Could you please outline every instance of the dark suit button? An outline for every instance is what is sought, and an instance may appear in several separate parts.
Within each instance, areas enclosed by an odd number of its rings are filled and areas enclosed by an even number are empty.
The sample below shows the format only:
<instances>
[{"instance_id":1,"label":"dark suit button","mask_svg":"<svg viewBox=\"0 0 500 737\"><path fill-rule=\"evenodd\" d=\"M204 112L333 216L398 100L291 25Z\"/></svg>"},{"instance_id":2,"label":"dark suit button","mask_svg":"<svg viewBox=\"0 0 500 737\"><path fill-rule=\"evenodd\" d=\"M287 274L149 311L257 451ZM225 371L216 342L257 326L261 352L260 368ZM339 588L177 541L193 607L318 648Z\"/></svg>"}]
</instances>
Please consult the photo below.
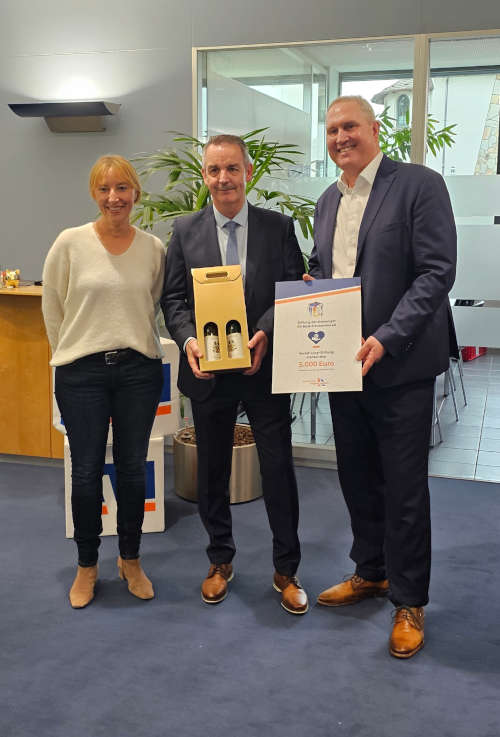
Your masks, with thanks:
<instances>
[{"instance_id":1,"label":"dark suit button","mask_svg":"<svg viewBox=\"0 0 500 737\"><path fill-rule=\"evenodd\" d=\"M411 341L406 344L405 349L406 352L410 350L414 345L414 343L415 342Z\"/></svg>"}]
</instances>

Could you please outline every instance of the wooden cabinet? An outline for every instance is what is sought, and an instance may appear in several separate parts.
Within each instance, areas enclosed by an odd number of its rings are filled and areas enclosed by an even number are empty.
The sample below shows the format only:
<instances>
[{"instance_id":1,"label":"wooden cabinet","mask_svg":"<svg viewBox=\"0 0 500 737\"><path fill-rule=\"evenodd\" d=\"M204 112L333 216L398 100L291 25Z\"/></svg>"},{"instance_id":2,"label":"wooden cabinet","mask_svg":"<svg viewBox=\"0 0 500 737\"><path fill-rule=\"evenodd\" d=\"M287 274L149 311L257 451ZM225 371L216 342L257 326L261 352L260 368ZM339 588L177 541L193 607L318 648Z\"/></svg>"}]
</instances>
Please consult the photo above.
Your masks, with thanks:
<instances>
[{"instance_id":1,"label":"wooden cabinet","mask_svg":"<svg viewBox=\"0 0 500 737\"><path fill-rule=\"evenodd\" d=\"M22 287L17 289L0 289L0 453L59 458L63 458L63 435L52 427L52 371L49 365L50 350L45 331L41 309L42 287Z\"/></svg>"}]
</instances>

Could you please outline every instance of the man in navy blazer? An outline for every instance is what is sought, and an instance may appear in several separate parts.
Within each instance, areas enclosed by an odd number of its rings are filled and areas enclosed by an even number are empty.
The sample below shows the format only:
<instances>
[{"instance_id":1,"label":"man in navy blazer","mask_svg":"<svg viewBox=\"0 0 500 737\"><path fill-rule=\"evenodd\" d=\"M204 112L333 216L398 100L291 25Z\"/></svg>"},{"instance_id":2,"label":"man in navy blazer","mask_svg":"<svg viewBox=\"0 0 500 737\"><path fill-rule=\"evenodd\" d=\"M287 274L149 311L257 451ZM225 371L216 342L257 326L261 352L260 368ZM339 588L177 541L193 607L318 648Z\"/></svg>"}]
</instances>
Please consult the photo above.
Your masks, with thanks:
<instances>
[{"instance_id":1,"label":"man in navy blazer","mask_svg":"<svg viewBox=\"0 0 500 737\"><path fill-rule=\"evenodd\" d=\"M259 457L264 499L273 536L274 586L282 595L282 606L291 613L304 614L308 608L307 597L295 575L300 561L300 546L298 538L298 494L292 459L289 395L271 395L272 338L274 314L275 282L301 279L303 262L291 218L247 203L245 185L251 179L252 167L244 141L236 136L222 134L211 138L203 151L203 175L214 205L176 221L168 249L162 306L168 330L181 350L178 384L180 391L191 398L198 450L198 498L200 515L209 537L208 556L211 564L201 592L204 602L215 604L224 599L233 576L232 560L235 553L229 501L229 489L234 429L239 401L243 403L254 434ZM196 340L192 268L222 265L228 263L232 237L242 269L252 360L252 366L242 373L215 375L200 370L199 361L203 349Z\"/></svg>"},{"instance_id":2,"label":"man in navy blazer","mask_svg":"<svg viewBox=\"0 0 500 737\"><path fill-rule=\"evenodd\" d=\"M395 162L383 155L378 144L379 125L367 100L356 97L340 97L328 107L326 122L327 145L330 157L343 172L341 178L325 191L317 203L314 226L314 246L310 259L311 278L361 277L363 342L356 358L363 362L363 392L331 393L330 401L341 487L350 513L353 535L351 557L357 566L353 577L320 593L318 603L328 606L349 605L368 597L389 595L396 608L389 646L392 656L410 658L424 643L424 607L428 602L431 550L428 474L428 452L433 410L434 378L448 368L454 333L447 295L454 281L456 258L456 232L449 198L442 176L424 166Z\"/></svg>"}]
</instances>

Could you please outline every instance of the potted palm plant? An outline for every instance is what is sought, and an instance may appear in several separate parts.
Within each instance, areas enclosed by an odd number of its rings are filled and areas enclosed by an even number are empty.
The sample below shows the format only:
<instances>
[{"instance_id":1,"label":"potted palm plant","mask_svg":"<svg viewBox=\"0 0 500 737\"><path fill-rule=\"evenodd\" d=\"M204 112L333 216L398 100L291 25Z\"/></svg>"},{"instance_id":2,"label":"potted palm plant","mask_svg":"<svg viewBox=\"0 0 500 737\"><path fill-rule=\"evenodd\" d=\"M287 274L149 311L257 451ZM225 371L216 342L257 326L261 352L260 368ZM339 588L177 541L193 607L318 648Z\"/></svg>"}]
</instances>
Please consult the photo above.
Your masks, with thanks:
<instances>
[{"instance_id":1,"label":"potted palm plant","mask_svg":"<svg viewBox=\"0 0 500 737\"><path fill-rule=\"evenodd\" d=\"M135 220L142 228L150 229L159 224L169 224L174 219L201 209L210 204L210 194L202 175L202 151L204 143L197 138L179 133L174 133L173 146L151 153L137 155L134 160L146 183L150 177L160 175L165 180L161 193L145 191L136 209ZM242 135L253 163L252 179L246 185L247 193L257 205L279 210L289 215L298 223L305 238L312 238L313 232L312 221L315 203L312 199L262 187L263 176L274 177L284 173L290 167L296 166L302 154L294 144L284 144L266 139L266 127Z\"/></svg>"},{"instance_id":2,"label":"potted palm plant","mask_svg":"<svg viewBox=\"0 0 500 737\"><path fill-rule=\"evenodd\" d=\"M250 426L236 423L234 434L231 477L229 485L230 503L238 503L251 501L263 495L258 459L255 441ZM186 426L175 433L173 441L174 453L174 487L177 495L190 501L197 501L197 459L195 430L193 426Z\"/></svg>"}]
</instances>

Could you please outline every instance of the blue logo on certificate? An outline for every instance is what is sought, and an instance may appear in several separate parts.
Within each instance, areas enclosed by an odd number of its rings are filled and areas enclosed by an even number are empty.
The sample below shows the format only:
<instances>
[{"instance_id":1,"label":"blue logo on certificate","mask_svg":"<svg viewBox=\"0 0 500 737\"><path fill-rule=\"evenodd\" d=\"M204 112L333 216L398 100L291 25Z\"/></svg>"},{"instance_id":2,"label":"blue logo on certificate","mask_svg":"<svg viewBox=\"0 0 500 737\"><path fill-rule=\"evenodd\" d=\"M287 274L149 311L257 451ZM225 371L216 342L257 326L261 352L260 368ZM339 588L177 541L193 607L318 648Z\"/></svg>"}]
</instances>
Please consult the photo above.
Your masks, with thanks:
<instances>
[{"instance_id":1,"label":"blue logo on certificate","mask_svg":"<svg viewBox=\"0 0 500 737\"><path fill-rule=\"evenodd\" d=\"M325 333L322 331L312 331L308 333L308 335L309 339L316 345L325 337Z\"/></svg>"}]
</instances>

